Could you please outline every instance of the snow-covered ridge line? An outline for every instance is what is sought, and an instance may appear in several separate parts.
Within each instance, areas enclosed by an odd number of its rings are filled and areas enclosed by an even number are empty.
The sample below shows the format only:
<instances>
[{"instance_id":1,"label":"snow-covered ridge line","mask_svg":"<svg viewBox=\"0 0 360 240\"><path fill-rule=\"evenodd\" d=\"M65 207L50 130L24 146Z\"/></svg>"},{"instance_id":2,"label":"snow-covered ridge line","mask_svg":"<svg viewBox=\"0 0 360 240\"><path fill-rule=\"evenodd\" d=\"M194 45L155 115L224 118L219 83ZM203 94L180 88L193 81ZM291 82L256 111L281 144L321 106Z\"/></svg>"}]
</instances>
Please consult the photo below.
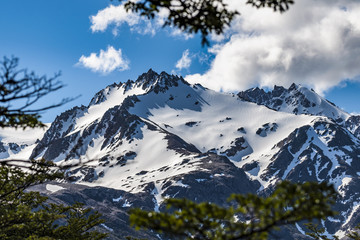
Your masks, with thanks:
<instances>
[{"instance_id":1,"label":"snow-covered ridge line","mask_svg":"<svg viewBox=\"0 0 360 240\"><path fill-rule=\"evenodd\" d=\"M287 112L295 114L307 114L319 116L324 116L333 119L338 122L343 122L350 117L350 114L341 109L334 104L319 95L312 90L300 85L293 84L287 89L280 86L274 86L273 90L266 92L262 89L254 88L238 93L239 97L244 100L256 103L260 105L264 105L272 109L279 111Z\"/></svg>"},{"instance_id":2,"label":"snow-covered ridge line","mask_svg":"<svg viewBox=\"0 0 360 240\"><path fill-rule=\"evenodd\" d=\"M158 74L150 69L136 80L110 85L95 95L88 106L75 107L59 115L44 135L32 140L31 157L38 158L42 157L61 163L90 159L96 159L89 164L72 169L68 172L70 180L83 186L105 188L121 191L121 194L109 198L112 204L118 203L120 208L128 208L136 205L148 196L146 204L151 209L162 211L162 199L169 197L185 197L197 201L209 201L226 205L226 194L270 191L277 182L285 179L296 182L311 181L327 181L334 184L341 197L335 207L342 214L323 223L329 232L344 229L343 222L347 221L349 226L354 226L359 215L352 211L347 211L360 196L360 118L347 114L312 91L294 84L288 89L277 87L269 93L257 88L236 94L218 92L205 88L198 84L190 85L181 78L163 72ZM3 159L9 157L10 145L3 139L4 151L0 153ZM22 148L17 154L31 154ZM60 195L64 190L53 192Z\"/></svg>"}]
</instances>

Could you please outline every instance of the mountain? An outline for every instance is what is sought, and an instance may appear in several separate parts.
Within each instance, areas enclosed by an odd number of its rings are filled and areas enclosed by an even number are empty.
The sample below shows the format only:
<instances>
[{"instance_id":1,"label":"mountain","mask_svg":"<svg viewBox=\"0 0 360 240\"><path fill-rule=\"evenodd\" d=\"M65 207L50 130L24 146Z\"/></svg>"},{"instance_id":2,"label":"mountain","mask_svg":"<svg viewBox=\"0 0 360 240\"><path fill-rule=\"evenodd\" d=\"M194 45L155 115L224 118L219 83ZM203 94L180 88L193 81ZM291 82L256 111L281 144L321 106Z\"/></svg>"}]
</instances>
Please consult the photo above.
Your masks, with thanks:
<instances>
[{"instance_id":1,"label":"mountain","mask_svg":"<svg viewBox=\"0 0 360 240\"><path fill-rule=\"evenodd\" d=\"M340 215L322 222L327 232L344 236L346 230L353 228L360 222L359 206L360 190L360 143L359 134L360 118L346 113L311 90L294 84L288 89L277 87L269 92L256 88L235 94L219 93L203 87L199 84L191 85L181 77L170 75L164 72L159 74L150 69L136 80L110 85L96 94L87 106L75 107L59 115L46 131L28 135L28 146L16 151L11 151L10 142L20 145L22 141L3 136L0 143L4 146L2 158L44 158L62 164L82 161L83 165L68 172L67 176L68 182L46 184L35 188L48 195L54 202L69 203L81 201L103 213L107 220L103 228L114 240L127 235L157 239L152 232L136 232L128 225L127 210L132 207L162 211L164 199L170 197L188 198L197 202L208 201L223 205L228 205L226 200L231 193L256 193L262 195L268 194L277 182L286 179L294 182L315 181L326 181L334 184L340 195L334 207ZM284 228L278 235L277 239L307 239L302 225Z\"/></svg>"},{"instance_id":2,"label":"mountain","mask_svg":"<svg viewBox=\"0 0 360 240\"><path fill-rule=\"evenodd\" d=\"M39 128L33 129L29 128L23 129L5 128L1 129L0 136L0 159L29 159L29 157L36 146L38 141L40 140L46 131L46 128Z\"/></svg>"},{"instance_id":3,"label":"mountain","mask_svg":"<svg viewBox=\"0 0 360 240\"><path fill-rule=\"evenodd\" d=\"M308 88L293 83L288 89L281 86L274 86L273 90L267 92L264 90L257 87L244 91L238 93L238 96L245 101L253 102L257 104L266 106L277 111L287 112L295 114L307 114L317 116L324 116L332 119L338 122L344 122L350 115L336 106L335 104L318 95L313 89L309 90Z\"/></svg>"},{"instance_id":4,"label":"mountain","mask_svg":"<svg viewBox=\"0 0 360 240\"><path fill-rule=\"evenodd\" d=\"M346 128L357 137L360 138L360 116L358 115L352 115L346 120L345 125Z\"/></svg>"}]
</instances>

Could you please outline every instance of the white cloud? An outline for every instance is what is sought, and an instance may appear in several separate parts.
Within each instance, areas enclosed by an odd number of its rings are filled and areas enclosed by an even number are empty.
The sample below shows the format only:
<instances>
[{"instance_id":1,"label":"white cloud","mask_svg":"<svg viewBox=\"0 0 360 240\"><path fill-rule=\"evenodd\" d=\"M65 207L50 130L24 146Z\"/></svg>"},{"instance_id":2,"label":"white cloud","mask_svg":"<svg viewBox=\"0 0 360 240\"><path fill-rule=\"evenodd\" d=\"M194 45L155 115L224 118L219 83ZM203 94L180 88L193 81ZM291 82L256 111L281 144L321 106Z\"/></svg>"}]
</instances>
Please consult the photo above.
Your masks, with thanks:
<instances>
[{"instance_id":1,"label":"white cloud","mask_svg":"<svg viewBox=\"0 0 360 240\"><path fill-rule=\"evenodd\" d=\"M171 27L170 35L173 37L178 37L182 38L186 40L194 38L194 34L192 34L186 33L181 30L180 29Z\"/></svg>"},{"instance_id":2,"label":"white cloud","mask_svg":"<svg viewBox=\"0 0 360 240\"><path fill-rule=\"evenodd\" d=\"M99 72L105 74L107 74L115 70L122 71L129 69L129 62L122 54L122 50L120 49L116 50L114 47L110 46L109 45L106 51L102 50L101 49L99 54L93 53L92 53L87 57L83 55L80 58L78 64L86 68L88 68L95 72Z\"/></svg>"},{"instance_id":3,"label":"white cloud","mask_svg":"<svg viewBox=\"0 0 360 240\"><path fill-rule=\"evenodd\" d=\"M114 25L113 32L114 36L118 34L118 28L123 24L127 24L131 30L141 34L149 34L154 35L157 26L153 26L150 21L145 20L145 18L142 18L137 14L130 11L126 11L123 5L113 6L115 5L110 5L106 8L98 11L96 15L90 17L91 24L91 28L92 32L104 32L110 25Z\"/></svg>"},{"instance_id":4,"label":"white cloud","mask_svg":"<svg viewBox=\"0 0 360 240\"><path fill-rule=\"evenodd\" d=\"M183 52L182 56L177 62L175 66L178 70L187 69L190 67L192 60L190 56L189 57L190 52L189 54L189 49L187 49Z\"/></svg>"},{"instance_id":5,"label":"white cloud","mask_svg":"<svg viewBox=\"0 0 360 240\"><path fill-rule=\"evenodd\" d=\"M126 12L126 11L122 5L117 6L111 5L106 8L98 11L98 12L95 16L91 16L90 19L92 24L90 29L94 32L99 31L105 31L109 25L113 24L118 25L122 25L120 24L126 23L130 26L132 26L138 23L140 19L138 15L131 13Z\"/></svg>"},{"instance_id":6,"label":"white cloud","mask_svg":"<svg viewBox=\"0 0 360 240\"><path fill-rule=\"evenodd\" d=\"M346 79L360 80L360 4L354 0L305 0L297 1L288 12L283 14L275 13L269 9L258 10L243 3L247 1L228 0L229 6L238 9L242 15L236 19L223 38L218 38L219 42L209 50L216 55L210 68L204 75L198 74L187 76L187 81L198 82L212 89L228 91L240 90L257 85L271 87L275 84L288 86L293 82L300 83L309 86L322 93ZM224 38L229 39L223 43Z\"/></svg>"},{"instance_id":7,"label":"white cloud","mask_svg":"<svg viewBox=\"0 0 360 240\"><path fill-rule=\"evenodd\" d=\"M143 35L148 34L154 36L157 32L161 30L167 18L169 13L167 9L161 9L153 20L149 20L145 17L141 17L138 13L134 13L131 11L126 11L123 4L121 4L116 6L110 5L104 9L98 11L96 15L90 16L91 28L92 32L103 32L107 30L110 26L113 26L112 32L115 36L119 34L119 27L125 24L129 26L131 31ZM191 38L194 36L191 34L187 34L176 28L168 27L169 32L170 36L183 38L186 40Z\"/></svg>"}]
</instances>

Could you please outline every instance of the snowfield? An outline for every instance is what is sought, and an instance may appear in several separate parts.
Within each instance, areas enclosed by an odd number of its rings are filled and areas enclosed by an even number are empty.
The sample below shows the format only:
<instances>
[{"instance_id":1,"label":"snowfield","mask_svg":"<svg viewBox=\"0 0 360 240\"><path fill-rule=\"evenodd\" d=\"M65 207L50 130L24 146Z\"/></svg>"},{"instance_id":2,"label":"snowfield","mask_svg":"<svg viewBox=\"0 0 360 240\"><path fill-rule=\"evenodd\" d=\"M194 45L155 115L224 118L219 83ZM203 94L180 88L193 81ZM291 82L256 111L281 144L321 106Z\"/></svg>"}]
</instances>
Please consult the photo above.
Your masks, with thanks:
<instances>
[{"instance_id":1,"label":"snowfield","mask_svg":"<svg viewBox=\"0 0 360 240\"><path fill-rule=\"evenodd\" d=\"M151 201L146 202L156 211L160 211L165 197L188 197L197 200L216 201L224 198L224 192L261 193L283 179L296 182L315 181L332 183L341 196L335 206L341 214L322 222L328 232L343 234L345 230L357 224L360 194L360 138L360 117L350 115L307 88L293 84L289 89L277 87L272 91L266 92L257 88L235 94L215 92L198 84L190 85L181 78L164 73L158 74L150 70L134 81L110 85L96 94L88 106L75 107L61 114L45 129L1 129L0 134L0 159L17 159L44 158L60 164L86 163L67 171L70 180L84 187L99 187L120 191L118 195L109 197L111 203L123 208L132 207L136 201L134 196L150 195ZM45 188L47 193L60 194L69 188L47 183ZM297 224L293 231L303 233L304 227Z\"/></svg>"}]
</instances>

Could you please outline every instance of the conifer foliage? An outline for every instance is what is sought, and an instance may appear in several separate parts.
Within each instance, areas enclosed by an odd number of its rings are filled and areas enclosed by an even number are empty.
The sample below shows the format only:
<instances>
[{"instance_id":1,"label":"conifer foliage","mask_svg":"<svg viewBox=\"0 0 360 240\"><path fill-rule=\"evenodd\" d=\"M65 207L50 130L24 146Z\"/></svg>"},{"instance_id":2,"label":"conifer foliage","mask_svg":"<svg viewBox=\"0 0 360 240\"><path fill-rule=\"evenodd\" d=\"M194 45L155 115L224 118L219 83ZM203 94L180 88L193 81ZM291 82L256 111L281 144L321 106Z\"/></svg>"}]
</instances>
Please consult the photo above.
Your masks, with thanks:
<instances>
[{"instance_id":1,"label":"conifer foliage","mask_svg":"<svg viewBox=\"0 0 360 240\"><path fill-rule=\"evenodd\" d=\"M99 213L93 211L89 208L84 208L82 204L78 203L68 206L48 202L46 197L35 191L28 191L29 187L49 181L63 178L63 173L55 168L53 163L42 160L40 161L31 161L27 164L23 163L19 166L15 166L10 163L4 164L0 166L0 239L9 239L13 240L32 239L103 239L107 235L93 229L104 221Z\"/></svg>"},{"instance_id":2,"label":"conifer foliage","mask_svg":"<svg viewBox=\"0 0 360 240\"><path fill-rule=\"evenodd\" d=\"M187 33L201 33L202 45L209 45L208 35L212 33L218 34L222 34L226 28L230 25L235 16L240 14L237 10L229 8L229 7L224 0L180 0L176 1L168 0L144 0L136 1L128 0L129 1L119 0L121 2L125 2L125 8L129 11L137 12L142 16L152 19L164 8L168 13L164 26L173 26ZM290 5L295 2L292 0L248 0L246 3L258 8L271 8L275 11L284 12L288 10Z\"/></svg>"},{"instance_id":3,"label":"conifer foliage","mask_svg":"<svg viewBox=\"0 0 360 240\"><path fill-rule=\"evenodd\" d=\"M137 229L144 228L159 232L172 239L217 239L221 240L252 239L256 240L267 239L270 234L279 227L290 224L294 224L304 220L310 221L314 219L323 219L328 216L332 216L336 213L330 208L337 198L337 194L332 185L325 183L321 183L309 182L301 184L296 184L285 181L278 185L277 189L269 197L262 197L252 194L245 195L235 194L229 198L230 207L222 207L212 203L198 203L185 199L173 199L165 200L169 211L163 212L150 212L139 209L131 210L130 221Z\"/></svg>"}]
</instances>

